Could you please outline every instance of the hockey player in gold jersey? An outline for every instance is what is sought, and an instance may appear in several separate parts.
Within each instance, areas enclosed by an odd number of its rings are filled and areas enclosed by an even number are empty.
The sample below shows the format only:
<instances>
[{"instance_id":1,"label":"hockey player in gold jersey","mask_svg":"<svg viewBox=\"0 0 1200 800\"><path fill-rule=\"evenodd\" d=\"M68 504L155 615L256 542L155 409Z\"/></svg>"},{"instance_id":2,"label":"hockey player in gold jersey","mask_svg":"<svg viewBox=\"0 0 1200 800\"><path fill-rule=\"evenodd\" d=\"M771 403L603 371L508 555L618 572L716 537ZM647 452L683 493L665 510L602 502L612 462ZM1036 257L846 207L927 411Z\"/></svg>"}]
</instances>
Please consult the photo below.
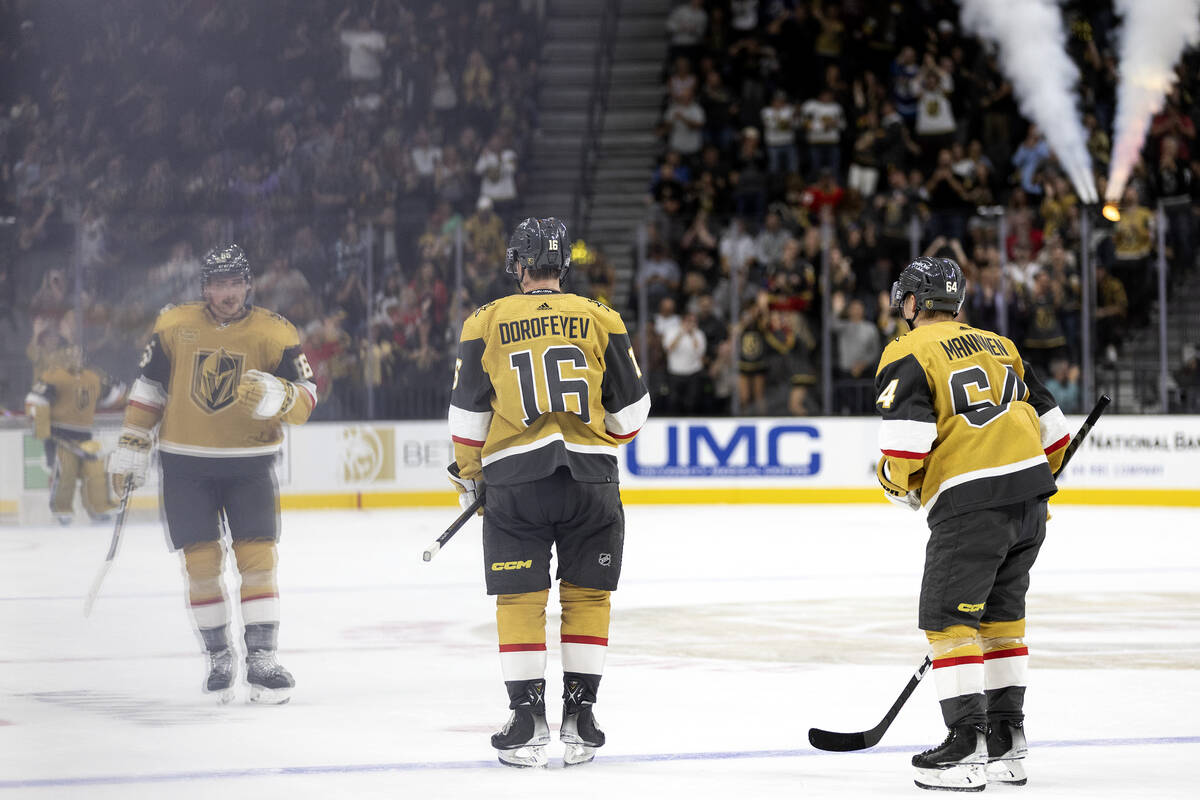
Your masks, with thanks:
<instances>
[{"instance_id":1,"label":"hockey player in gold jersey","mask_svg":"<svg viewBox=\"0 0 1200 800\"><path fill-rule=\"evenodd\" d=\"M933 673L948 737L942 745L913 757L918 786L929 789L982 790L988 782L1025 784L1023 710L1028 652L1023 640L1029 574L1045 535L1047 498L1056 491L1054 472L1061 464L1069 438L1066 419L1010 339L954 321L967 289L961 268L951 259L922 257L907 266L892 289L892 301L911 329L884 348L876 375L877 409L883 417L877 475L889 499L914 510L924 506L930 530L919 604L919 622L932 647Z\"/></svg>"},{"instance_id":2,"label":"hockey player in gold jersey","mask_svg":"<svg viewBox=\"0 0 1200 800\"><path fill-rule=\"evenodd\" d=\"M203 301L165 308L159 315L140 364L141 374L132 388L117 449L110 455L108 469L115 488L144 483L156 427L161 475L161 497L171 545L183 553L191 612L210 659L205 691L216 692L224 703L232 698L236 669L228 633L230 614L221 581L225 551L222 544L221 518L226 522L241 580L240 593L250 700L265 703L286 703L295 681L276 659L279 608L276 576L279 496L273 469L283 439L282 423L304 424L315 405L316 391L295 327L280 315L249 304L250 268L240 246L230 245L207 252L202 262Z\"/></svg>"},{"instance_id":3,"label":"hockey player in gold jersey","mask_svg":"<svg viewBox=\"0 0 1200 800\"><path fill-rule=\"evenodd\" d=\"M25 400L26 412L33 424L35 437L44 441L49 465L53 468L50 496L51 511L60 524L68 525L73 521L76 483L82 482L81 496L85 510L93 521L104 521L115 504L110 494L99 442L91 437L96 407L112 406L124 393L124 385L114 382L97 370L85 367L79 347L67 346L48 357L49 364L40 375Z\"/></svg>"},{"instance_id":4,"label":"hockey player in gold jersey","mask_svg":"<svg viewBox=\"0 0 1200 800\"><path fill-rule=\"evenodd\" d=\"M605 739L592 714L607 649L611 591L616 589L622 563L624 520L618 485L617 446L634 438L648 416L650 400L621 317L600 303L562 291L560 282L570 266L570 246L564 224L553 218L529 219L519 224L508 243L506 271L518 279L522 292L480 307L463 325L448 417L457 461L449 469L465 509L487 483L482 528L486 592L497 597L497 624L501 665L512 713L506 725L491 738L501 762L511 766L546 766L549 735L545 709L546 609L551 581L549 570L552 546L557 550L564 687L560 739L566 746L566 765L588 762Z\"/></svg>"}]
</instances>

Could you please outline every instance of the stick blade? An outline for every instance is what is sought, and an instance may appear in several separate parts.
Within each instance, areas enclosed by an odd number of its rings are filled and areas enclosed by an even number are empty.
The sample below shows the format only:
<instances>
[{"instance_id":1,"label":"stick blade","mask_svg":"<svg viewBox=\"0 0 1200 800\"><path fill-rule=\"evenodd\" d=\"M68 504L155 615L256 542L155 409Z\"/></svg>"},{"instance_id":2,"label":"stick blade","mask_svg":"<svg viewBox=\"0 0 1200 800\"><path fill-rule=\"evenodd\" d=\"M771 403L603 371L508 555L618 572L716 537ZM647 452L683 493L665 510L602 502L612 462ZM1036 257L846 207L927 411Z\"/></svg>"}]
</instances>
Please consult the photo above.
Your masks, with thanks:
<instances>
[{"instance_id":1,"label":"stick blade","mask_svg":"<svg viewBox=\"0 0 1200 800\"><path fill-rule=\"evenodd\" d=\"M847 752L867 749L875 744L868 742L866 734L862 732L848 733L833 732L815 728L810 728L808 732L808 738L810 745L819 750L834 752Z\"/></svg>"}]
</instances>

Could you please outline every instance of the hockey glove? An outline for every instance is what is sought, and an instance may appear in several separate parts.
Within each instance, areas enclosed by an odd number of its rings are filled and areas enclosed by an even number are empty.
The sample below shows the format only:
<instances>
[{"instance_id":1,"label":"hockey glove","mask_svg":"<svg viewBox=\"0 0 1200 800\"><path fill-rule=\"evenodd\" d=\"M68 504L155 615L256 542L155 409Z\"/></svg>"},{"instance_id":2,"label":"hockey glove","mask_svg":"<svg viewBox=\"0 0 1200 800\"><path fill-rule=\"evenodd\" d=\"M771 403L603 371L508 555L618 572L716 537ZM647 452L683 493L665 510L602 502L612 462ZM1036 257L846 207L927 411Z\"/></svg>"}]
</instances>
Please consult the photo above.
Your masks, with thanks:
<instances>
[{"instance_id":1,"label":"hockey glove","mask_svg":"<svg viewBox=\"0 0 1200 800\"><path fill-rule=\"evenodd\" d=\"M466 510L475 502L484 485L482 480L474 480L461 477L457 463L450 464L447 468L448 477L459 493L458 498L461 509ZM478 516L483 514L483 506L480 506L477 512Z\"/></svg>"},{"instance_id":2,"label":"hockey glove","mask_svg":"<svg viewBox=\"0 0 1200 800\"><path fill-rule=\"evenodd\" d=\"M119 499L124 496L127 482L131 482L130 488L135 489L145 484L150 460L151 440L145 436L129 428L123 428L115 450L108 456L107 471L113 496Z\"/></svg>"},{"instance_id":3,"label":"hockey glove","mask_svg":"<svg viewBox=\"0 0 1200 800\"><path fill-rule=\"evenodd\" d=\"M891 502L914 511L920 510L922 504L920 490L909 491L906 487L900 486L891 480L887 463L887 456L881 458L877 465L877 477L885 493L885 497Z\"/></svg>"},{"instance_id":4,"label":"hockey glove","mask_svg":"<svg viewBox=\"0 0 1200 800\"><path fill-rule=\"evenodd\" d=\"M242 377L237 388L237 403L254 418L262 420L279 418L290 410L296 401L296 388L290 381L282 380L270 374L257 370L248 370Z\"/></svg>"}]
</instances>

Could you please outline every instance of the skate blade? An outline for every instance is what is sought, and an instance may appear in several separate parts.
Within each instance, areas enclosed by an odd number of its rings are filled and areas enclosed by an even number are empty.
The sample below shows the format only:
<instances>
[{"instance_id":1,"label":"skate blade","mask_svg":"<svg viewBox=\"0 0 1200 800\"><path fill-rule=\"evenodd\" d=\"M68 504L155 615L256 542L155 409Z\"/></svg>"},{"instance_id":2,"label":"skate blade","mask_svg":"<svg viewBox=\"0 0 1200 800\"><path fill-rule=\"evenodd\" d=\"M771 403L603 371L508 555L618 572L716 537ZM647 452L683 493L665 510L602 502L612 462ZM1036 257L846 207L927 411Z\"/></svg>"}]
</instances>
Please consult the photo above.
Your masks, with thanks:
<instances>
[{"instance_id":1,"label":"skate blade","mask_svg":"<svg viewBox=\"0 0 1200 800\"><path fill-rule=\"evenodd\" d=\"M497 750L498 760L504 765L517 768L543 768L548 766L548 759L545 745L532 746L527 745L513 750Z\"/></svg>"},{"instance_id":2,"label":"skate blade","mask_svg":"<svg viewBox=\"0 0 1200 800\"><path fill-rule=\"evenodd\" d=\"M219 705L226 705L232 702L235 697L235 692L233 688L228 688L223 690L204 690L209 694L214 695L216 700Z\"/></svg>"},{"instance_id":3,"label":"skate blade","mask_svg":"<svg viewBox=\"0 0 1200 800\"><path fill-rule=\"evenodd\" d=\"M960 764L941 769L927 769L917 768L918 777L914 781L919 788L931 790L956 791L982 791L986 788L987 778L982 764Z\"/></svg>"},{"instance_id":4,"label":"skate blade","mask_svg":"<svg viewBox=\"0 0 1200 800\"><path fill-rule=\"evenodd\" d=\"M259 686L251 685L250 688L249 701L252 703L266 705L282 705L289 702L292 689L291 687L286 687L278 689L271 689Z\"/></svg>"},{"instance_id":5,"label":"skate blade","mask_svg":"<svg viewBox=\"0 0 1200 800\"><path fill-rule=\"evenodd\" d=\"M1019 786L1027 784L1027 777L1022 763L1018 760L1005 759L989 762L986 768L986 779L990 783Z\"/></svg>"},{"instance_id":6,"label":"skate blade","mask_svg":"<svg viewBox=\"0 0 1200 800\"><path fill-rule=\"evenodd\" d=\"M588 763L594 760L597 748L592 746L576 743L566 743L564 758L564 766L569 767Z\"/></svg>"}]
</instances>

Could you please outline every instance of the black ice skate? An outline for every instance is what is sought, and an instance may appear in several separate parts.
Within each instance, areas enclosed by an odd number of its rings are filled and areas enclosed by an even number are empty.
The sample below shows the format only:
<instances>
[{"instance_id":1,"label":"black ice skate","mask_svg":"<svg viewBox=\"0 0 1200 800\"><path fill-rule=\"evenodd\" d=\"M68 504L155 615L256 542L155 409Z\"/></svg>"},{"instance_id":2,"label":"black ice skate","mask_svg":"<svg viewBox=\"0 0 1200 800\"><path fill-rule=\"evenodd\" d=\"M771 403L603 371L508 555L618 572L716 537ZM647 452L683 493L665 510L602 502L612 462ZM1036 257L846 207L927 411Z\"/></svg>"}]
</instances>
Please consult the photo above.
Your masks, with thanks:
<instances>
[{"instance_id":1,"label":"black ice skate","mask_svg":"<svg viewBox=\"0 0 1200 800\"><path fill-rule=\"evenodd\" d=\"M1012 722L997 722L989 727L987 738L988 758L986 769L987 782L1020 786L1027 784L1027 777L1022 762L1027 754L1027 745L1022 723Z\"/></svg>"},{"instance_id":2,"label":"black ice skate","mask_svg":"<svg viewBox=\"0 0 1200 800\"><path fill-rule=\"evenodd\" d=\"M950 729L946 739L941 745L913 756L912 763L917 770L918 776L915 782L918 787L925 789L959 791L983 791L986 787L985 767L988 755L985 724L975 725L961 725Z\"/></svg>"},{"instance_id":3,"label":"black ice skate","mask_svg":"<svg viewBox=\"0 0 1200 800\"><path fill-rule=\"evenodd\" d=\"M247 625L244 636L247 647L247 681L250 686L250 701L255 703L279 705L289 702L291 691L296 685L292 675L276 661L277 623L256 623Z\"/></svg>"},{"instance_id":4,"label":"black ice skate","mask_svg":"<svg viewBox=\"0 0 1200 800\"><path fill-rule=\"evenodd\" d=\"M249 652L246 659L247 667L247 681L250 686L250 701L254 703L280 705L289 702L291 691L295 685L292 675L277 662L275 650L258 650Z\"/></svg>"},{"instance_id":5,"label":"black ice skate","mask_svg":"<svg viewBox=\"0 0 1200 800\"><path fill-rule=\"evenodd\" d=\"M218 700L221 704L230 703L234 696L234 691L232 687L235 672L233 651L226 647L218 650L208 651L209 669L205 685L205 692L217 694Z\"/></svg>"},{"instance_id":6,"label":"black ice skate","mask_svg":"<svg viewBox=\"0 0 1200 800\"><path fill-rule=\"evenodd\" d=\"M571 766L587 763L594 759L596 750L605 744L605 734L598 728L594 715L593 707L595 695L594 682L582 677L565 676L563 717L559 732L559 738L566 746L564 757L564 766Z\"/></svg>"},{"instance_id":7,"label":"black ice skate","mask_svg":"<svg viewBox=\"0 0 1200 800\"><path fill-rule=\"evenodd\" d=\"M503 727L491 737L491 744L497 751L500 763L514 767L546 767L548 762L545 750L550 738L545 709L545 680L538 680L505 682L509 690L511 715Z\"/></svg>"}]
</instances>

